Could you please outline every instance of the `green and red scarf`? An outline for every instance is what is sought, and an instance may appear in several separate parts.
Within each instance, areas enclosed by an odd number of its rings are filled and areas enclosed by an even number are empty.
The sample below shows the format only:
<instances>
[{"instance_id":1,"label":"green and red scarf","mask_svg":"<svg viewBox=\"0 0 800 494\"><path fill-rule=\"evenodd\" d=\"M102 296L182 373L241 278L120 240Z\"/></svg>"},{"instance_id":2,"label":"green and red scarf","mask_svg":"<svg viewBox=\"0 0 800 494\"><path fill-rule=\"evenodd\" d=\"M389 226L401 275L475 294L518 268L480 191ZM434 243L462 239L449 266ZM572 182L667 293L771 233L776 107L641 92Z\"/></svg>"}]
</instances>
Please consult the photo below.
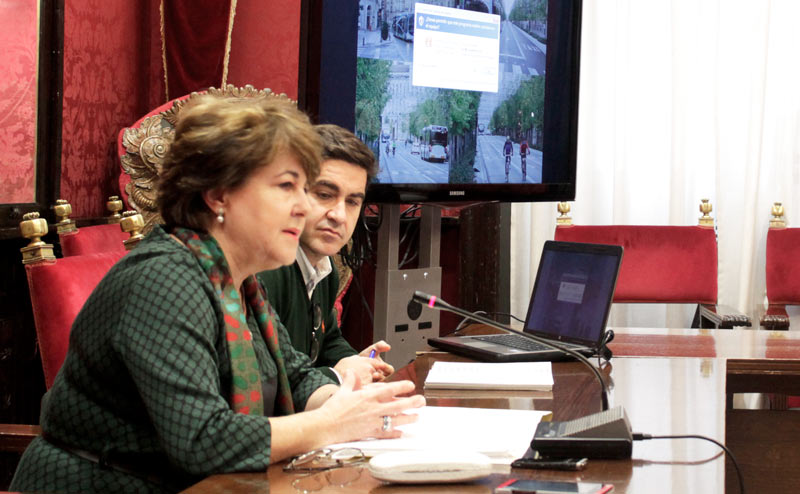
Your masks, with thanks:
<instances>
[{"instance_id":1,"label":"green and red scarf","mask_svg":"<svg viewBox=\"0 0 800 494\"><path fill-rule=\"evenodd\" d=\"M223 312L228 351L231 363L232 379L231 394L229 401L232 409L238 413L254 415L264 415L264 407L260 371L240 294L233 281L228 264L222 251L215 239L210 235L183 228L175 228L173 233L196 257L217 292ZM251 309L278 370L278 384L276 410L281 415L294 414L294 407L283 356L279 346L277 330L277 318L272 308L266 301L266 292L251 274L243 283L245 302Z\"/></svg>"}]
</instances>

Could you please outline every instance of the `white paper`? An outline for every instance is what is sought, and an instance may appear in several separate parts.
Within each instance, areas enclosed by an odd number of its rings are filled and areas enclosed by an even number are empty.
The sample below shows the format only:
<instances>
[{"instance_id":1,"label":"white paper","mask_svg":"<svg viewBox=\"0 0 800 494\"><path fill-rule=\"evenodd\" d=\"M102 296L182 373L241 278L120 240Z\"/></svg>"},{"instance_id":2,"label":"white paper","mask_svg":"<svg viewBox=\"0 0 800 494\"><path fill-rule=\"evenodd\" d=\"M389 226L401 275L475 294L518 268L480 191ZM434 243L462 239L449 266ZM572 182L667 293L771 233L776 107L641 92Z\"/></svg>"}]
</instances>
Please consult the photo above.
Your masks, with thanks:
<instances>
[{"instance_id":1,"label":"white paper","mask_svg":"<svg viewBox=\"0 0 800 494\"><path fill-rule=\"evenodd\" d=\"M383 452L444 450L481 453L489 457L496 464L510 464L513 460L523 456L529 445L538 424L548 411L427 406L408 412L418 414L419 418L418 422L396 427L404 433L400 439L369 439L360 441L331 445L330 448L357 447L370 457Z\"/></svg>"},{"instance_id":2,"label":"white paper","mask_svg":"<svg viewBox=\"0 0 800 494\"><path fill-rule=\"evenodd\" d=\"M523 362L501 363L455 362L435 361L428 374L425 383L425 388L436 389L491 389L514 390L539 390L548 391L552 389L553 382L552 364L548 362Z\"/></svg>"},{"instance_id":3,"label":"white paper","mask_svg":"<svg viewBox=\"0 0 800 494\"><path fill-rule=\"evenodd\" d=\"M501 17L497 15L422 3L415 3L415 27L413 48L412 77L412 86L422 86L498 93L500 62L500 29Z\"/></svg>"}]
</instances>

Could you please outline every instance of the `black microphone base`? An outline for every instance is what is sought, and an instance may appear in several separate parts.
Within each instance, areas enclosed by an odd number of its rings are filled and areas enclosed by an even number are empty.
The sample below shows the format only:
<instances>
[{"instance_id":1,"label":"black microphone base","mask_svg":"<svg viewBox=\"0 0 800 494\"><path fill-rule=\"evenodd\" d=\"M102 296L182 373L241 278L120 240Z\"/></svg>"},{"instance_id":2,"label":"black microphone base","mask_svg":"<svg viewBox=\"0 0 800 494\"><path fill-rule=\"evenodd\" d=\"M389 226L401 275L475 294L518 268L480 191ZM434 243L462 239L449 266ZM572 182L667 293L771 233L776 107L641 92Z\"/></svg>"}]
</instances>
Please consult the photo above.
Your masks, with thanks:
<instances>
[{"instance_id":1,"label":"black microphone base","mask_svg":"<svg viewBox=\"0 0 800 494\"><path fill-rule=\"evenodd\" d=\"M539 453L542 458L566 458L583 457L593 459L630 459L632 454L632 441L623 438L615 439L566 438L535 438L531 443L531 448Z\"/></svg>"},{"instance_id":2,"label":"black microphone base","mask_svg":"<svg viewBox=\"0 0 800 494\"><path fill-rule=\"evenodd\" d=\"M618 406L609 410L571 421L561 422L543 422L539 423L530 447L539 453L541 457L558 458L583 457L601 459L631 459L633 439L630 426L623 408Z\"/></svg>"}]
</instances>

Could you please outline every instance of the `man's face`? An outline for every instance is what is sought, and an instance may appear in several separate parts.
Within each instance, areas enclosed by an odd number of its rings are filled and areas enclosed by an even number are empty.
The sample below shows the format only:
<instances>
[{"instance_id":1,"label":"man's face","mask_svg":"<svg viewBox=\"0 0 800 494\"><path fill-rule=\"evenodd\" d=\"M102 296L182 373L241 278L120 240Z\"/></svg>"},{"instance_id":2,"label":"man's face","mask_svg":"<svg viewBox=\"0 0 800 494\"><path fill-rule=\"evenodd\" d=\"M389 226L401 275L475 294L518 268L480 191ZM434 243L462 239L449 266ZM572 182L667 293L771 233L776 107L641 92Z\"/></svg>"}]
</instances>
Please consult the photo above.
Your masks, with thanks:
<instances>
[{"instance_id":1,"label":"man's face","mask_svg":"<svg viewBox=\"0 0 800 494\"><path fill-rule=\"evenodd\" d=\"M320 175L309 191L310 210L306 216L306 224L300 239L301 245L306 255L313 264L318 263L323 257L335 255L349 240L355 228L364 199L367 182L367 173L365 169L342 160L334 159L322 162Z\"/></svg>"}]
</instances>

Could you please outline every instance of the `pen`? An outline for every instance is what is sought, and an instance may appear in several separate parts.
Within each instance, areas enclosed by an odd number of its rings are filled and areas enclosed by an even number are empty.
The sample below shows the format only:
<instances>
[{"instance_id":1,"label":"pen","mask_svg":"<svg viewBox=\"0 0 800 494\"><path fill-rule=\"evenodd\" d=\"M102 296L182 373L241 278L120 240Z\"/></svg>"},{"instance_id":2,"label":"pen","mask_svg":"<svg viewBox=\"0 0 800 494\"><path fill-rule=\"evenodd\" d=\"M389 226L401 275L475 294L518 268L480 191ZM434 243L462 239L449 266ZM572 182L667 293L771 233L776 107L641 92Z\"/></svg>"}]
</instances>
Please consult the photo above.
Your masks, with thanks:
<instances>
[{"instance_id":1,"label":"pen","mask_svg":"<svg viewBox=\"0 0 800 494\"><path fill-rule=\"evenodd\" d=\"M370 351L369 356L369 358L375 358L376 354L376 350L374 348Z\"/></svg>"}]
</instances>

